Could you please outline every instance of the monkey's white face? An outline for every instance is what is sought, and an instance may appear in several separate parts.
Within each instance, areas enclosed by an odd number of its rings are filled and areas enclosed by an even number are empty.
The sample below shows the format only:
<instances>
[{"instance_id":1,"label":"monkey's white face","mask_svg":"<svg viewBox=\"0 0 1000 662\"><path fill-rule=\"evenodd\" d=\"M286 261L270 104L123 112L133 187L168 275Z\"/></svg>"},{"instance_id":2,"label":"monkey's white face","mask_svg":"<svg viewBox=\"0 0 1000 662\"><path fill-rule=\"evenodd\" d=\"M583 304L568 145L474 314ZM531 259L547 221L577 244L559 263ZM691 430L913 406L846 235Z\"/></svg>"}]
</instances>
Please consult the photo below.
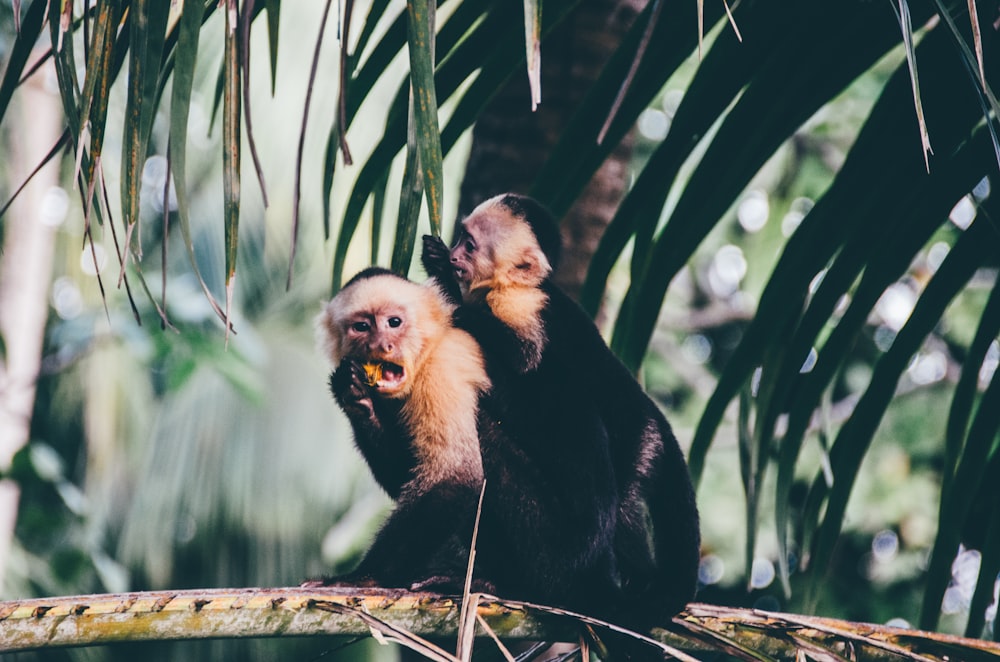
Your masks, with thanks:
<instances>
[{"instance_id":1,"label":"monkey's white face","mask_svg":"<svg viewBox=\"0 0 1000 662\"><path fill-rule=\"evenodd\" d=\"M530 227L524 220L515 216L494 198L479 205L460 225L455 243L450 252L450 261L459 281L468 291L481 287L493 288L499 285L514 284L535 287L549 274L551 268Z\"/></svg>"},{"instance_id":2,"label":"monkey's white face","mask_svg":"<svg viewBox=\"0 0 1000 662\"><path fill-rule=\"evenodd\" d=\"M416 375L429 339L440 335L440 327L447 322L449 313L436 298L438 294L404 279L392 276L377 276L355 282L339 292L326 307L319 320L319 328L325 339L326 350L336 365L348 357L366 364L375 364L380 368L372 370L372 387L387 397L404 397L410 392L412 375Z\"/></svg>"},{"instance_id":3,"label":"monkey's white face","mask_svg":"<svg viewBox=\"0 0 1000 662\"><path fill-rule=\"evenodd\" d=\"M372 386L387 394L402 390L406 386L408 374L404 366L406 362L403 352L409 331L407 321L408 311L390 308L386 309L359 310L342 322L342 342L344 349L344 355L369 363L380 365L378 376Z\"/></svg>"}]
</instances>

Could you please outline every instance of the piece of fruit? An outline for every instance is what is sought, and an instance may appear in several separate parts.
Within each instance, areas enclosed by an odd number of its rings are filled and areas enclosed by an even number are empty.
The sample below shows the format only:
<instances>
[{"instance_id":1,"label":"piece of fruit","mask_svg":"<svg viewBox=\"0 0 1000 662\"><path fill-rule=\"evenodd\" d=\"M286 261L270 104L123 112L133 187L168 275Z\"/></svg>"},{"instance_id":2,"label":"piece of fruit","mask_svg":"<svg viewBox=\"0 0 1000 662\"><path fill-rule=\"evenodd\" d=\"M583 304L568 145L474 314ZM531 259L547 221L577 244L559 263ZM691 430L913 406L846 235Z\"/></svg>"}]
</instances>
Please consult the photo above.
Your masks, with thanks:
<instances>
[{"instance_id":1,"label":"piece of fruit","mask_svg":"<svg viewBox=\"0 0 1000 662\"><path fill-rule=\"evenodd\" d=\"M381 363L364 363L363 368L365 372L367 380L367 384L370 386L376 386L382 378L382 367Z\"/></svg>"}]
</instances>

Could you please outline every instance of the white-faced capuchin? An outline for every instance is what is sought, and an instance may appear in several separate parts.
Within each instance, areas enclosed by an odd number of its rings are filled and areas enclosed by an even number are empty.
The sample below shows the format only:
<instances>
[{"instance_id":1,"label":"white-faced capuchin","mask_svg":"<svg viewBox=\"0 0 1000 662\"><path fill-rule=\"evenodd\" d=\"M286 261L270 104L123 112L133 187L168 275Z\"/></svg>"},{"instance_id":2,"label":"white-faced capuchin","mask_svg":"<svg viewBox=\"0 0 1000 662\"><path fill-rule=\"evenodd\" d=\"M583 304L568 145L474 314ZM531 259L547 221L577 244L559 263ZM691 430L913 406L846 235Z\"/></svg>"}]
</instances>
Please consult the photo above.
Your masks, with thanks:
<instances>
[{"instance_id":1,"label":"white-faced capuchin","mask_svg":"<svg viewBox=\"0 0 1000 662\"><path fill-rule=\"evenodd\" d=\"M419 285L381 268L369 268L354 276L324 308L317 320L317 331L324 352L337 367L329 379L332 393L352 425L355 441L377 481L397 504L355 572L326 583L369 584L405 588L431 574L464 570L465 559L442 557L443 550L458 543L451 536L460 536L467 548L483 478L477 423L478 399L489 385L480 348L468 333L451 326L453 307L435 285Z\"/></svg>"},{"instance_id":2,"label":"white-faced capuchin","mask_svg":"<svg viewBox=\"0 0 1000 662\"><path fill-rule=\"evenodd\" d=\"M490 377L496 382L505 365L510 388L516 392L522 382L531 381L540 398L525 415L525 426L544 426L553 433L544 443L557 439L571 440L580 415L594 411L608 438L619 502L614 535L614 550L625 606L619 618L637 628L663 623L695 596L700 550L699 520L694 492L683 454L663 414L621 362L612 354L590 317L549 279L561 252L561 238L557 223L546 209L529 197L506 193L482 203L458 226L451 250L438 238L425 237L422 259L425 269L451 297L460 296L462 302L455 315L455 325L470 332L483 348ZM579 398L575 407L562 407L564 393ZM562 443L570 457L572 443Z\"/></svg>"},{"instance_id":3,"label":"white-faced capuchin","mask_svg":"<svg viewBox=\"0 0 1000 662\"><path fill-rule=\"evenodd\" d=\"M569 389L550 395L542 372L511 382L501 371L498 382L487 380L479 350L467 332L449 326L454 308L435 285L420 286L376 267L357 274L331 302L319 319L327 353L338 366L331 377L332 393L351 421L357 444L380 484L398 503L356 571L325 583L350 584L373 582L388 586L454 591L462 589L470 535L482 477L487 480L476 550L476 589L600 614L618 592L612 540L618 503L605 431L594 411L580 411L580 394ZM544 398L552 417L539 420L533 405Z\"/></svg>"}]
</instances>

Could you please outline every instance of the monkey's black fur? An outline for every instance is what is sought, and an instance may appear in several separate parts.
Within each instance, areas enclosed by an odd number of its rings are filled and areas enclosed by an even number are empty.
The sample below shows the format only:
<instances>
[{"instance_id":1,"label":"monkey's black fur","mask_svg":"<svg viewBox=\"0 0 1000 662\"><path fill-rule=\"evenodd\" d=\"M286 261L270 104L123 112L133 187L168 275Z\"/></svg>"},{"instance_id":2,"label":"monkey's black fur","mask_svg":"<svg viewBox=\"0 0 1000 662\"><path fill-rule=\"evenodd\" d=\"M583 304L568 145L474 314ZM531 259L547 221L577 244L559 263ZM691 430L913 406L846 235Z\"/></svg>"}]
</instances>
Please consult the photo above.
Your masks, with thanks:
<instances>
[{"instance_id":1,"label":"monkey's black fur","mask_svg":"<svg viewBox=\"0 0 1000 662\"><path fill-rule=\"evenodd\" d=\"M533 347L494 315L483 296L460 305L454 323L469 332L482 345L492 379L495 373L505 374L510 388L504 399L521 390L521 384L531 384L534 402L516 401L524 428L548 430L542 443L557 444L550 451L571 459L573 452L572 435L585 425L606 430L620 507L614 525L614 552L624 601L616 616L627 625L642 628L665 622L695 595L700 551L699 520L694 492L681 449L665 417L623 364L613 355L588 315L547 278L540 287L549 300L540 313L546 334L543 348ZM498 204L528 225L553 268L559 257L558 227L551 215L532 198L510 194L498 198ZM458 289L446 246L438 239L425 236L422 260L429 275L452 294Z\"/></svg>"},{"instance_id":2,"label":"monkey's black fur","mask_svg":"<svg viewBox=\"0 0 1000 662\"><path fill-rule=\"evenodd\" d=\"M487 483L477 556L482 562L483 573L506 596L554 604L605 617L606 605L617 602L613 546L618 501L604 429L593 410L580 410L580 393L568 389L558 394L547 391L553 377L545 369L529 375L517 375L486 353L487 367L493 386L480 400L479 428L485 478Z\"/></svg>"}]
</instances>

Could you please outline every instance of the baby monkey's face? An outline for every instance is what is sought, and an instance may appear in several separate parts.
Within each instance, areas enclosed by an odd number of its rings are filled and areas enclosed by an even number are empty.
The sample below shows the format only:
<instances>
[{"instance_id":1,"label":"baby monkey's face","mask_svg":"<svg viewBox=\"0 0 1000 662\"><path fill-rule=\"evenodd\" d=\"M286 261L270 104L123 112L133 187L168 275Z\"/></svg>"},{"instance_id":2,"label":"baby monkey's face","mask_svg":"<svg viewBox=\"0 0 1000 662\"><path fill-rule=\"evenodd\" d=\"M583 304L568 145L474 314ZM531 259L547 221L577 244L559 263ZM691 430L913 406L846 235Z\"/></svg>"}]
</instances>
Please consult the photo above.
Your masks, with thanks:
<instances>
[{"instance_id":1,"label":"baby monkey's face","mask_svg":"<svg viewBox=\"0 0 1000 662\"><path fill-rule=\"evenodd\" d=\"M482 228L474 215L462 222L455 241L450 253L450 261L459 282L467 287L474 282L481 281L491 270L491 261L488 256L489 250L482 250Z\"/></svg>"},{"instance_id":2,"label":"baby monkey's face","mask_svg":"<svg viewBox=\"0 0 1000 662\"><path fill-rule=\"evenodd\" d=\"M458 280L467 291L480 288L493 289L510 285L536 287L551 273L551 268L529 225L523 218L513 215L511 211L493 199L480 204L459 226L454 244L450 252L450 261Z\"/></svg>"}]
</instances>

